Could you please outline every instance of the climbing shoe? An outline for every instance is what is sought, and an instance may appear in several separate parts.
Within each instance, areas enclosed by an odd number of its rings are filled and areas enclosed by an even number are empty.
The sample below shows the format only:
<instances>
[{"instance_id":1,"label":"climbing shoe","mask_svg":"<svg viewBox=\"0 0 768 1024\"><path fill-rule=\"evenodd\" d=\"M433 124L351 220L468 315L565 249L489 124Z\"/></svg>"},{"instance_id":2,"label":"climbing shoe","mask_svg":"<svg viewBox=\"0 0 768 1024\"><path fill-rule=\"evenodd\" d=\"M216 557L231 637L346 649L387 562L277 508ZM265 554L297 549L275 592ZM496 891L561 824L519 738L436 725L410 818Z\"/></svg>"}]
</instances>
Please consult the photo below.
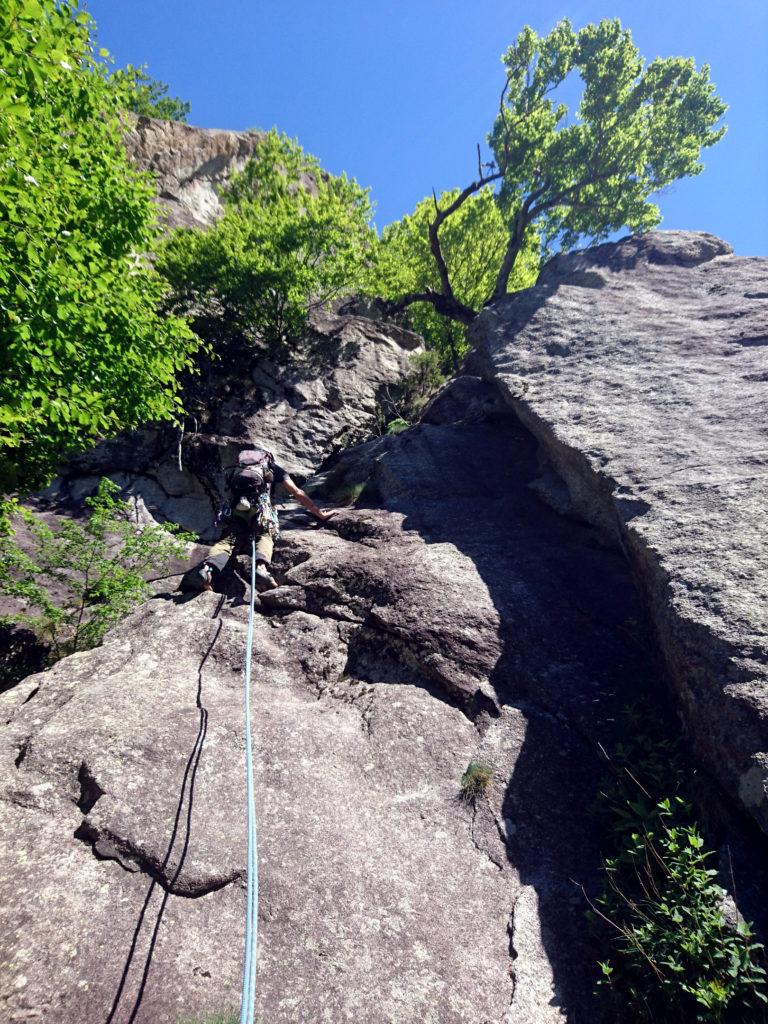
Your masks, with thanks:
<instances>
[{"instance_id":1,"label":"climbing shoe","mask_svg":"<svg viewBox=\"0 0 768 1024\"><path fill-rule=\"evenodd\" d=\"M197 593L212 590L213 568L209 563L204 563L200 566L197 566L185 573L181 581L179 588L182 592Z\"/></svg>"},{"instance_id":2,"label":"climbing shoe","mask_svg":"<svg viewBox=\"0 0 768 1024\"><path fill-rule=\"evenodd\" d=\"M267 590L275 589L278 585L274 579L270 574L265 563L258 562L255 569L255 577L256 591L263 592Z\"/></svg>"}]
</instances>

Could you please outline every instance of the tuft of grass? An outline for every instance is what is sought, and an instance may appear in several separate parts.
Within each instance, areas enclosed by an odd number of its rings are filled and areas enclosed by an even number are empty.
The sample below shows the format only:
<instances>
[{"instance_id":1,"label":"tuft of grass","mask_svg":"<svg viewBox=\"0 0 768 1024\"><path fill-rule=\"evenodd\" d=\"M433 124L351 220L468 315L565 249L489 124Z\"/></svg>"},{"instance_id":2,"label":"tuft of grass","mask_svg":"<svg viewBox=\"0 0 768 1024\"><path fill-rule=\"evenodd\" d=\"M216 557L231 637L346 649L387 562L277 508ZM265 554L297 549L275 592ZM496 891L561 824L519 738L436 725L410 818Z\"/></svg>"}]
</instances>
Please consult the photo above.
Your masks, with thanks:
<instances>
[{"instance_id":1,"label":"tuft of grass","mask_svg":"<svg viewBox=\"0 0 768 1024\"><path fill-rule=\"evenodd\" d=\"M493 774L493 768L487 764L472 760L468 765L461 778L460 784L461 790L461 798L467 803L473 804L488 790Z\"/></svg>"}]
</instances>

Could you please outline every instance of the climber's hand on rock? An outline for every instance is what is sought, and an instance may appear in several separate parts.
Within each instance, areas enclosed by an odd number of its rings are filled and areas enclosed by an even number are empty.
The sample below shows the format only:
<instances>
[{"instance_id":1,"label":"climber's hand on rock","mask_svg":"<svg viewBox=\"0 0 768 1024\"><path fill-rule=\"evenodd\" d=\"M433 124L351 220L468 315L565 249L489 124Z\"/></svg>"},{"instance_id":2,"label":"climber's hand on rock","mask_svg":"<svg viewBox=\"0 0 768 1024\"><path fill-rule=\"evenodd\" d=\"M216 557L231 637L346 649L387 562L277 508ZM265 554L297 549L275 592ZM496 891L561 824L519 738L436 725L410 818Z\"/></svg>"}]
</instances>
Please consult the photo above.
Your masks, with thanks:
<instances>
[{"instance_id":1,"label":"climber's hand on rock","mask_svg":"<svg viewBox=\"0 0 768 1024\"><path fill-rule=\"evenodd\" d=\"M331 513L327 513L320 509L304 491L296 485L290 477L286 475L282 483L285 490L301 505L317 519L324 523L329 520Z\"/></svg>"}]
</instances>

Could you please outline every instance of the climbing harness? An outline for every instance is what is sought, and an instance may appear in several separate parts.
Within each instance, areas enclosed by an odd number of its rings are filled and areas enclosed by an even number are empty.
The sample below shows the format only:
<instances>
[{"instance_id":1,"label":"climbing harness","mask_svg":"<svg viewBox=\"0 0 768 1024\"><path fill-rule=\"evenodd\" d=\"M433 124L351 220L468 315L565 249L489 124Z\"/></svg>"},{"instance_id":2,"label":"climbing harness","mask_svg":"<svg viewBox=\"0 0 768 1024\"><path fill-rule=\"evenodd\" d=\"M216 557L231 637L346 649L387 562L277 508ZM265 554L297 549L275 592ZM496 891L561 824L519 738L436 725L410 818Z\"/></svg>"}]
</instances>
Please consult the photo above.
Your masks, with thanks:
<instances>
[{"instance_id":1,"label":"climbing harness","mask_svg":"<svg viewBox=\"0 0 768 1024\"><path fill-rule=\"evenodd\" d=\"M247 889L245 942L240 1024L254 1024L255 983L256 979L258 923L258 867L256 821L253 775L253 764L250 717L250 693L254 619L256 556L256 540L252 535L251 572L251 585L244 678L244 703L247 810Z\"/></svg>"}]
</instances>

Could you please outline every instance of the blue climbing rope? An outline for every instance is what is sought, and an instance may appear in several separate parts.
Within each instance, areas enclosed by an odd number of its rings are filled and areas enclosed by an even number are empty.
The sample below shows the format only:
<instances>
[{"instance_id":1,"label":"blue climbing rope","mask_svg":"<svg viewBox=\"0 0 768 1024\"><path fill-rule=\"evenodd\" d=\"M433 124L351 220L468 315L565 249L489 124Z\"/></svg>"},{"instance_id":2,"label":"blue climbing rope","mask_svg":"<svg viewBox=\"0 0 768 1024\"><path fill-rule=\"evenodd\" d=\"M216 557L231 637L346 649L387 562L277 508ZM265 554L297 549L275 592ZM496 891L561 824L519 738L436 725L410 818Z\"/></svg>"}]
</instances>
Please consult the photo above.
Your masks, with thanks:
<instances>
[{"instance_id":1,"label":"blue climbing rope","mask_svg":"<svg viewBox=\"0 0 768 1024\"><path fill-rule=\"evenodd\" d=\"M255 985L256 981L258 923L258 868L256 822L253 774L253 761L250 712L251 669L254 620L256 552L255 536L252 540L251 573L251 585L244 678L244 698L247 816L247 890L245 942L240 1024L254 1024Z\"/></svg>"}]
</instances>

